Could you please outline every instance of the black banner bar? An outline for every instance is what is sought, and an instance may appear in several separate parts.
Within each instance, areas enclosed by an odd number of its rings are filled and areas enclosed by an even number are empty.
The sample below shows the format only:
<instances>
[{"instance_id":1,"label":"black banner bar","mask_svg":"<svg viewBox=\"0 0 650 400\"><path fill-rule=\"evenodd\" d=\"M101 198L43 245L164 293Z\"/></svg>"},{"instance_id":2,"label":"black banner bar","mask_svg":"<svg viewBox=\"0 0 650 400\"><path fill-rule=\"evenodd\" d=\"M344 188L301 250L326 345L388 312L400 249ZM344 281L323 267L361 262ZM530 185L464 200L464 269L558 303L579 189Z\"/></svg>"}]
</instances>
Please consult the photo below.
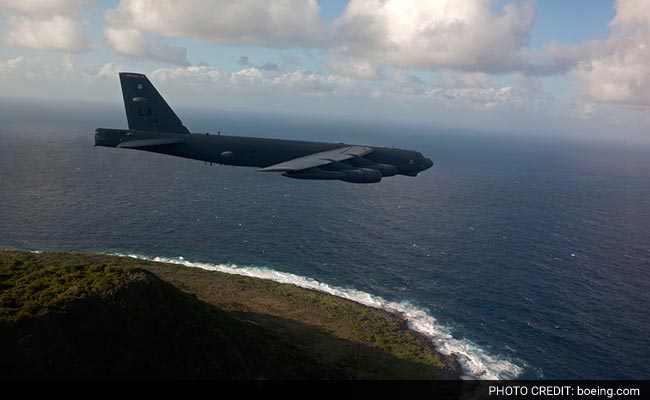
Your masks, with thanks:
<instances>
[{"instance_id":1,"label":"black banner bar","mask_svg":"<svg viewBox=\"0 0 650 400\"><path fill-rule=\"evenodd\" d=\"M512 399L583 399L587 400L624 399L650 399L650 380L597 380L581 381L577 380L523 381L507 381L91 381L1 381L4 391L22 394L20 398L49 398L60 393L67 399L76 397L85 398L106 398L121 399L130 397L145 398L209 399L230 398L253 396L279 396L284 400L288 398L307 399L316 396L334 400L358 396L363 399L382 398L407 399L412 396L422 396L421 399L507 400Z\"/></svg>"}]
</instances>

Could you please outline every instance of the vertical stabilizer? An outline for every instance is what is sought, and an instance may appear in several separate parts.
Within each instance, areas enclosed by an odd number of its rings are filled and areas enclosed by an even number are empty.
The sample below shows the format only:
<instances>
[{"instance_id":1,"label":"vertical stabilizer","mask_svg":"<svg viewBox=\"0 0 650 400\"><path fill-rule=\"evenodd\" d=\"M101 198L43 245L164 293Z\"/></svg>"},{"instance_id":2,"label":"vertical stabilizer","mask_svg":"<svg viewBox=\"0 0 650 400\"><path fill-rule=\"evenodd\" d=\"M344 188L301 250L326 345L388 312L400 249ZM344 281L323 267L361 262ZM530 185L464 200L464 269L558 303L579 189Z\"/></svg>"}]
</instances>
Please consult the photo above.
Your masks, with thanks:
<instances>
[{"instance_id":1,"label":"vertical stabilizer","mask_svg":"<svg viewBox=\"0 0 650 400\"><path fill-rule=\"evenodd\" d=\"M190 133L187 129L144 74L123 72L119 74L127 117L129 129L136 130L175 133Z\"/></svg>"}]
</instances>

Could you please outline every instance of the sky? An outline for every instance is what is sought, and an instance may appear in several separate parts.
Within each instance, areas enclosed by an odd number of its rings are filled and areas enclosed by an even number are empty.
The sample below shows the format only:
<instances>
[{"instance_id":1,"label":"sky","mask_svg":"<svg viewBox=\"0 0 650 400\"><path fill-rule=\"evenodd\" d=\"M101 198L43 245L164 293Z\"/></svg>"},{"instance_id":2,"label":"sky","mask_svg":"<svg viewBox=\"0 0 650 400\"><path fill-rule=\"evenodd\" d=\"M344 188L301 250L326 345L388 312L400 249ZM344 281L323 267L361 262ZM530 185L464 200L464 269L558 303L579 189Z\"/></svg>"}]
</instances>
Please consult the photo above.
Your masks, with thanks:
<instances>
[{"instance_id":1,"label":"sky","mask_svg":"<svg viewBox=\"0 0 650 400\"><path fill-rule=\"evenodd\" d=\"M173 107L261 111L281 114L418 124L427 126L540 135L556 135L620 141L650 140L650 0L526 0L183 0L0 0L0 97L105 103L121 103L117 72L126 71L145 73Z\"/></svg>"}]
</instances>

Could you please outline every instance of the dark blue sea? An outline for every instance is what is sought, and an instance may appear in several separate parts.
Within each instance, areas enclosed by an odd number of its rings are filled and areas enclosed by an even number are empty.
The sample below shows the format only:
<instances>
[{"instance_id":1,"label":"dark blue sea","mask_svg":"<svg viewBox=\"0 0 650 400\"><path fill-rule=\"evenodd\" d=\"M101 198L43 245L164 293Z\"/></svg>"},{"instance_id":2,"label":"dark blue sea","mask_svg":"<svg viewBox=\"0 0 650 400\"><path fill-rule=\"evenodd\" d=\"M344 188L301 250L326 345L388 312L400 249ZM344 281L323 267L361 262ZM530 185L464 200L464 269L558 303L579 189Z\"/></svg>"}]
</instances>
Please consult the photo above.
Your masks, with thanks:
<instances>
[{"instance_id":1,"label":"dark blue sea","mask_svg":"<svg viewBox=\"0 0 650 400\"><path fill-rule=\"evenodd\" d=\"M299 181L246 168L205 165L201 162L123 149L93 147L95 127L126 127L122 105L50 104L32 101L2 99L0 110L0 248L111 253L172 261L187 265L264 277L311 287L404 314L413 328L428 335L442 352L457 354L468 378L573 379L650 379L650 146L568 139L553 135L531 137L351 121L321 117L179 110L179 114L192 131L220 130L228 134L382 145L416 149L435 161L434 167L415 178L397 176L369 186L327 181Z\"/></svg>"}]
</instances>

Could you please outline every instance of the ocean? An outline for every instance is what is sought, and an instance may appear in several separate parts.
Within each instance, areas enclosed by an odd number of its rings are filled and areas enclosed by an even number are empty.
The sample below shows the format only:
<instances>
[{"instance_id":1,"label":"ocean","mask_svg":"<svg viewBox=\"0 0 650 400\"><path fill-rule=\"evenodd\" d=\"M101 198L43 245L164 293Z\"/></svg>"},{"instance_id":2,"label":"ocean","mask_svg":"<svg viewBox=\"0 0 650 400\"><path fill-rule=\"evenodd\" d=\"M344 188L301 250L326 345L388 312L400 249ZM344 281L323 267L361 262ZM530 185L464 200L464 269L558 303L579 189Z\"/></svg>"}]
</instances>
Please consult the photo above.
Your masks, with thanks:
<instances>
[{"instance_id":1,"label":"ocean","mask_svg":"<svg viewBox=\"0 0 650 400\"><path fill-rule=\"evenodd\" d=\"M435 162L434 167L416 177L391 177L378 184L358 185L335 181L298 181L248 168L206 165L201 162L124 149L93 147L95 127L126 127L122 107L1 100L0 122L0 248L110 253L159 260L294 283L404 314L412 328L428 335L441 352L457 354L466 378L523 379L650 379L650 317L647 311L650 301L650 147L541 136L473 132L328 119L241 112L178 110L191 131L325 141L392 146L418 150Z\"/></svg>"}]
</instances>

